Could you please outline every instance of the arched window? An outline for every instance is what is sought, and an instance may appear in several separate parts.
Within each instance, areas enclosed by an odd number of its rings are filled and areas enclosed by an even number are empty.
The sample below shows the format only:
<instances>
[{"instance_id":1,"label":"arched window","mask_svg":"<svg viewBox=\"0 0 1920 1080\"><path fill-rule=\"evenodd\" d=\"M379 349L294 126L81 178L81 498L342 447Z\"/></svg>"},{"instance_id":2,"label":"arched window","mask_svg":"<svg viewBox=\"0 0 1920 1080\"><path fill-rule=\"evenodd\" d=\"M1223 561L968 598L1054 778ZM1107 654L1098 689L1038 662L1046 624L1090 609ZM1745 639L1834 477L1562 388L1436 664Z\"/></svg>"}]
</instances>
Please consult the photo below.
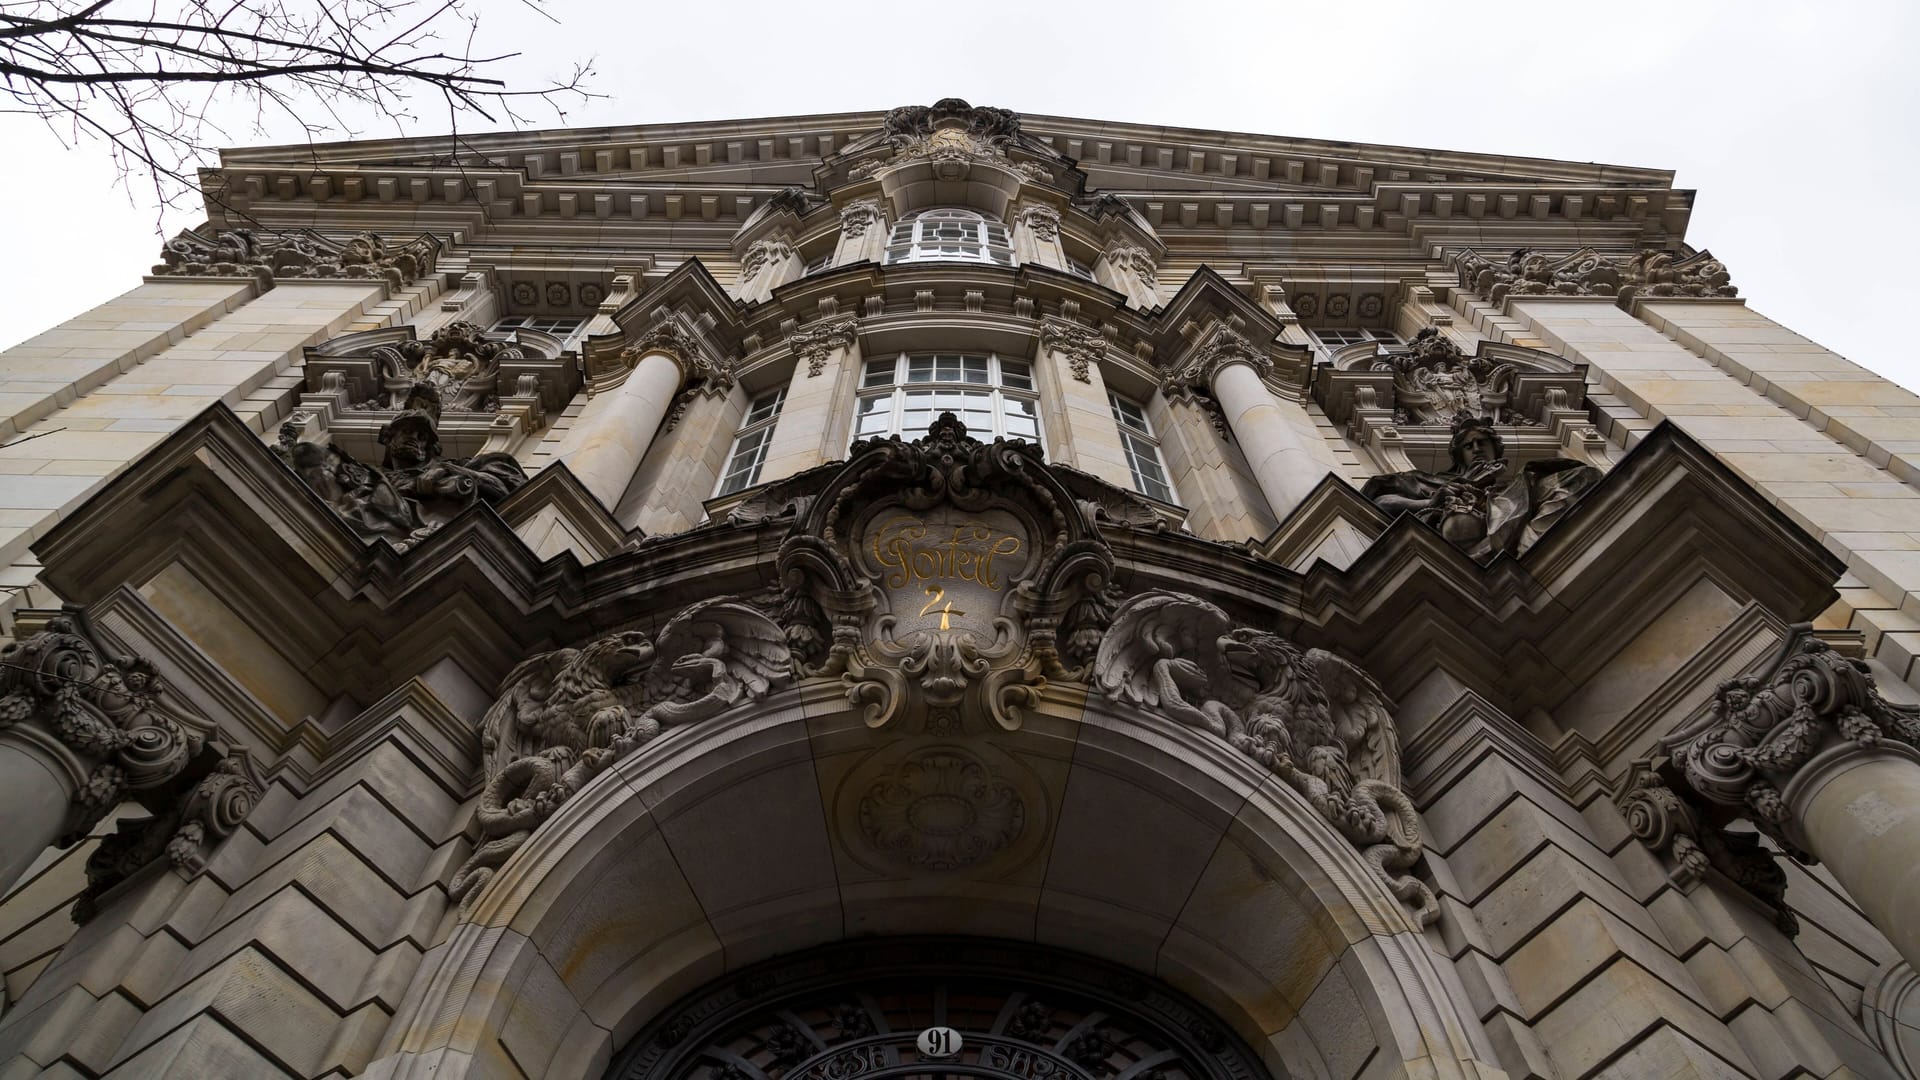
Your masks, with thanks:
<instances>
[{"instance_id":1,"label":"arched window","mask_svg":"<svg viewBox=\"0 0 1920 1080\"><path fill-rule=\"evenodd\" d=\"M894 225L884 260L887 264L939 260L980 262L1006 266L1014 265L1007 226L970 210L950 208L927 210L911 215Z\"/></svg>"}]
</instances>

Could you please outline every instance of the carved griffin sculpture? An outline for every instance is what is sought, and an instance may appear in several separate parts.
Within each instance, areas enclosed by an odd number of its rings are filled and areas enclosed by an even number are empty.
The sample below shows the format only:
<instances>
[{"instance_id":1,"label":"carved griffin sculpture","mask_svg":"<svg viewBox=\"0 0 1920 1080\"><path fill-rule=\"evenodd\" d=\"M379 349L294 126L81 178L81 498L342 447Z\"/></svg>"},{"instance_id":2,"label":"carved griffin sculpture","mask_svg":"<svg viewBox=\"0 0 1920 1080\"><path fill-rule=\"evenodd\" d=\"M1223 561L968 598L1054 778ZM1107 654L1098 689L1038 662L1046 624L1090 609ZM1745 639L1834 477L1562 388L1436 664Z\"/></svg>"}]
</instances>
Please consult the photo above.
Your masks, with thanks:
<instances>
[{"instance_id":1,"label":"carved griffin sculpture","mask_svg":"<svg viewBox=\"0 0 1920 1080\"><path fill-rule=\"evenodd\" d=\"M486 713L481 731L485 783L475 814L481 835L475 850L451 881L450 893L466 912L501 866L561 804L612 763L658 736L664 728L706 720L746 700L760 697L791 674L791 656L784 632L764 615L740 603L718 600L693 605L667 623L655 640L638 631L616 632L577 649L565 648L536 656L515 667L504 680L500 698Z\"/></svg>"},{"instance_id":2,"label":"carved griffin sculpture","mask_svg":"<svg viewBox=\"0 0 1920 1080\"><path fill-rule=\"evenodd\" d=\"M1419 817L1400 787L1399 752L1389 699L1363 670L1328 651L1300 648L1277 633L1235 626L1224 610L1185 593L1150 592L1128 599L1115 613L1095 659L1095 684L1109 697L1148 708L1218 736L1277 773L1360 850L1423 925L1438 915L1432 892L1409 872L1422 850Z\"/></svg>"}]
</instances>

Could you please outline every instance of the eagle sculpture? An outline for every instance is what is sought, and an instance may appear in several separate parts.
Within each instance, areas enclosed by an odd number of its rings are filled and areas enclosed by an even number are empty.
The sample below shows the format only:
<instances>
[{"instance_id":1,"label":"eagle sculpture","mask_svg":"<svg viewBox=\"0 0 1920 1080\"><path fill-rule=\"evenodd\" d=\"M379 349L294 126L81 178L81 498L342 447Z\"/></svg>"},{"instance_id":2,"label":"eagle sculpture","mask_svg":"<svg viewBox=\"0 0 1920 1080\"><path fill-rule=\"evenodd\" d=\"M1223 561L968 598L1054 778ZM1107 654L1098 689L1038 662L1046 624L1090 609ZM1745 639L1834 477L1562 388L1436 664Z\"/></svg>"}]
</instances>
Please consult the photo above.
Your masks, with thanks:
<instances>
[{"instance_id":1,"label":"eagle sculpture","mask_svg":"<svg viewBox=\"0 0 1920 1080\"><path fill-rule=\"evenodd\" d=\"M1129 599L1117 609L1095 657L1095 683L1106 696L1153 710L1220 737L1278 774L1358 848L1423 925L1438 915L1432 892L1409 871L1421 854L1419 818L1400 786L1399 753L1389 698L1362 669L1320 648L1303 650L1279 634L1236 626L1224 610L1186 593L1150 592Z\"/></svg>"},{"instance_id":2,"label":"eagle sculpture","mask_svg":"<svg viewBox=\"0 0 1920 1080\"><path fill-rule=\"evenodd\" d=\"M765 693L791 673L791 656L783 630L760 612L737 602L717 600L691 606L667 623L655 640L638 631L619 631L588 643L535 656L514 668L502 683L501 696L487 712L481 729L485 784L474 815L482 837L451 883L448 891L466 913L499 868L561 804L612 763L658 736L664 728L698 722Z\"/></svg>"}]
</instances>

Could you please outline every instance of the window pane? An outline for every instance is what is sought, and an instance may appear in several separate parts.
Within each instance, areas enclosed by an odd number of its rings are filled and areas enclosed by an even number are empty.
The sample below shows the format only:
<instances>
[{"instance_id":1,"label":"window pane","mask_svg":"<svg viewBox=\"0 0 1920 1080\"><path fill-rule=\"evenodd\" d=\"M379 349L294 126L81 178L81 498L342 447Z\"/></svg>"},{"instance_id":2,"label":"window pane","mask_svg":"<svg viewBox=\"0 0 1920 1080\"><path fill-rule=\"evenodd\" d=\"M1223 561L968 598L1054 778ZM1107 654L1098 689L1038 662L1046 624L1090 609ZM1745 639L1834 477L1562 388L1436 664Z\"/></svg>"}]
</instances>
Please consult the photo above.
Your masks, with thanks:
<instances>
[{"instance_id":1,"label":"window pane","mask_svg":"<svg viewBox=\"0 0 1920 1080\"><path fill-rule=\"evenodd\" d=\"M765 422L777 415L784 397L784 388L757 397L751 405L743 426L749 426Z\"/></svg>"},{"instance_id":2,"label":"window pane","mask_svg":"<svg viewBox=\"0 0 1920 1080\"><path fill-rule=\"evenodd\" d=\"M896 361L891 358L870 361L866 366L862 382L862 388L872 388L892 385L895 377Z\"/></svg>"},{"instance_id":3,"label":"window pane","mask_svg":"<svg viewBox=\"0 0 1920 1080\"><path fill-rule=\"evenodd\" d=\"M1006 387L1023 390L1033 390L1030 366L1022 362L1002 359L1000 363L1002 383Z\"/></svg>"},{"instance_id":4,"label":"window pane","mask_svg":"<svg viewBox=\"0 0 1920 1080\"><path fill-rule=\"evenodd\" d=\"M1008 437L1014 437L1037 441L1039 434L1036 403L1026 399L1007 398L1003 404L1003 414L1005 418L1005 432Z\"/></svg>"},{"instance_id":5,"label":"window pane","mask_svg":"<svg viewBox=\"0 0 1920 1080\"><path fill-rule=\"evenodd\" d=\"M856 436L884 435L890 430L892 411L892 395L880 395L859 398L855 427Z\"/></svg>"}]
</instances>

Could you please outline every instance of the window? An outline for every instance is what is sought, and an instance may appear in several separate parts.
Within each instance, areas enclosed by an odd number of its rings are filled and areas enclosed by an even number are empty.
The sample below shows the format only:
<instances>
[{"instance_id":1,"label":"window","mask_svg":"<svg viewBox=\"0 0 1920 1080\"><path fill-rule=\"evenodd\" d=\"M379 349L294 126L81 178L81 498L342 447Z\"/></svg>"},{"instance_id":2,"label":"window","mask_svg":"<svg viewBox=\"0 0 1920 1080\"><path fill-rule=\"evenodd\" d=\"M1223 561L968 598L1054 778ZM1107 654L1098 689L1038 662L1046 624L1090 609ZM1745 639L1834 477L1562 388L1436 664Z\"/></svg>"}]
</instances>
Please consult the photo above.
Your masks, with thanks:
<instances>
[{"instance_id":1,"label":"window","mask_svg":"<svg viewBox=\"0 0 1920 1080\"><path fill-rule=\"evenodd\" d=\"M1040 442L1037 400L1031 367L1026 362L985 354L940 353L936 354L905 354L871 360L864 367L854 425L854 438L861 439L897 434L907 441L923 437L941 412L954 412L974 436L984 441L1000 436Z\"/></svg>"},{"instance_id":2,"label":"window","mask_svg":"<svg viewBox=\"0 0 1920 1080\"><path fill-rule=\"evenodd\" d=\"M585 326L586 319L574 317L517 316L501 318L493 326L490 332L505 333L523 329L548 334L565 343Z\"/></svg>"},{"instance_id":3,"label":"window","mask_svg":"<svg viewBox=\"0 0 1920 1080\"><path fill-rule=\"evenodd\" d=\"M885 257L888 264L936 260L983 262L1006 266L1014 265L1006 226L969 210L938 209L924 211L903 219L893 227Z\"/></svg>"},{"instance_id":4,"label":"window","mask_svg":"<svg viewBox=\"0 0 1920 1080\"><path fill-rule=\"evenodd\" d=\"M754 398L729 454L716 495L723 496L743 490L758 482L776 420L784 400L785 387Z\"/></svg>"},{"instance_id":5,"label":"window","mask_svg":"<svg viewBox=\"0 0 1920 1080\"><path fill-rule=\"evenodd\" d=\"M1325 351L1332 352L1351 345L1372 341L1388 346L1401 344L1402 339L1391 330L1370 328L1346 327L1342 328L1317 328L1309 331Z\"/></svg>"},{"instance_id":6,"label":"window","mask_svg":"<svg viewBox=\"0 0 1920 1080\"><path fill-rule=\"evenodd\" d=\"M1144 410L1139 404L1109 392L1108 397L1126 455L1136 492L1170 504L1177 501L1167 479L1158 444Z\"/></svg>"}]
</instances>

